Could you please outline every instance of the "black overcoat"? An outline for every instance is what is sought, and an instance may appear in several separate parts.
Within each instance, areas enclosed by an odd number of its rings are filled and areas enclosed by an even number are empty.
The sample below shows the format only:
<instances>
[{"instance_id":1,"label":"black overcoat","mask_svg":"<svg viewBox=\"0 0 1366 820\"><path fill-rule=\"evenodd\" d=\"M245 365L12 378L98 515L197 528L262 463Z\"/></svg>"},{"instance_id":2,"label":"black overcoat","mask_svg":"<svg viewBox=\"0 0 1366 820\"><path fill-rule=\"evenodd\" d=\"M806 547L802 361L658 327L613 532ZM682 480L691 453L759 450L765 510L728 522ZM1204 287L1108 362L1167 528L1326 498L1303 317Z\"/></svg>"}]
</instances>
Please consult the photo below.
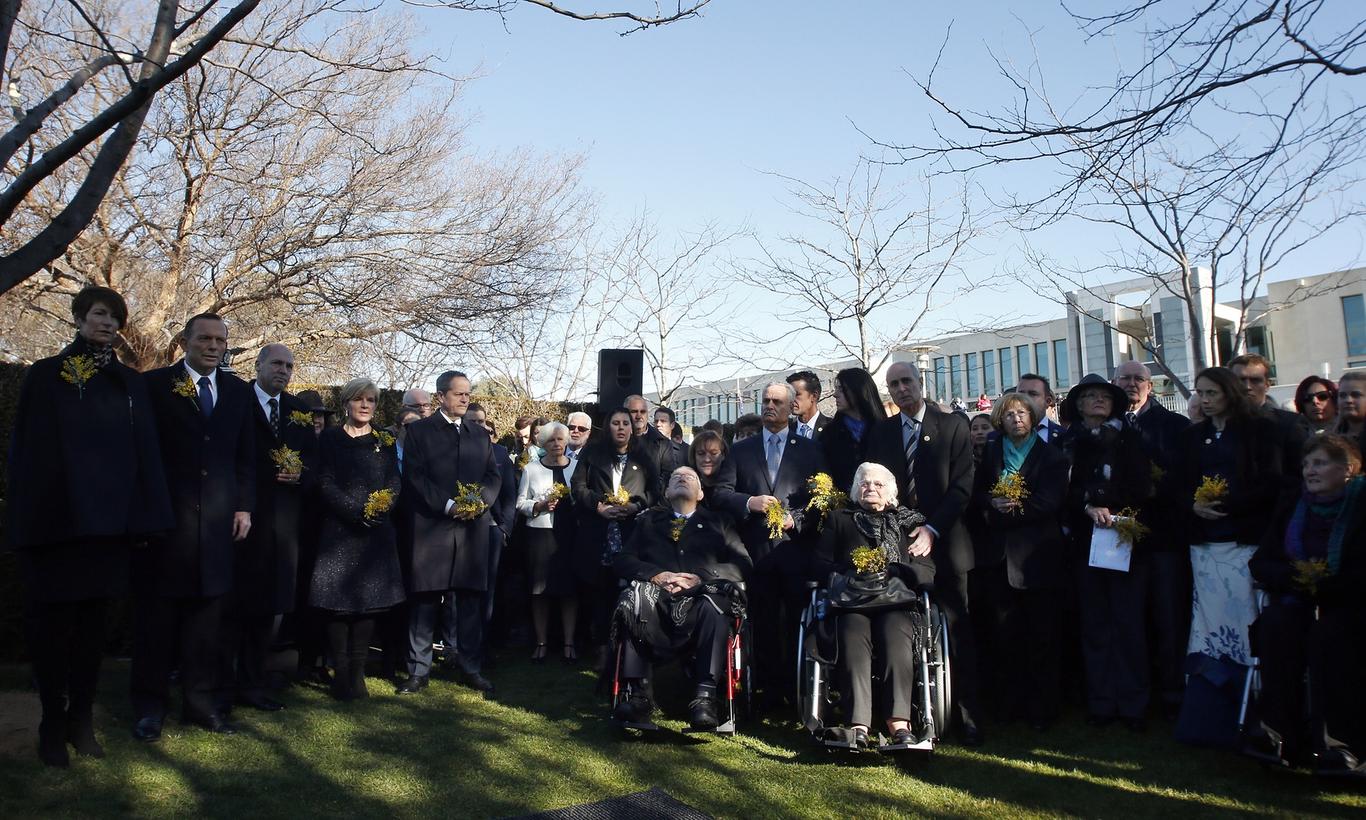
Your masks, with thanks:
<instances>
[{"instance_id":1,"label":"black overcoat","mask_svg":"<svg viewBox=\"0 0 1366 820\"><path fill-rule=\"evenodd\" d=\"M308 487L316 478L316 460L318 439L313 430L310 409L295 397L283 391L279 396L280 434L276 435L252 388L255 433L254 460L255 465L256 505L248 538L238 545L235 551L237 607L244 614L277 614L294 611L297 585L302 500ZM286 484L275 480L278 471L270 452L286 446L301 454L305 468L299 484ZM292 417L295 412L308 416L307 424Z\"/></svg>"},{"instance_id":2,"label":"black overcoat","mask_svg":"<svg viewBox=\"0 0 1366 820\"><path fill-rule=\"evenodd\" d=\"M171 366L146 372L147 387L156 417L162 456L175 519L174 529L164 538L154 539L148 550L134 556L134 586L143 593L179 597L214 597L232 589L236 545L232 539L233 516L236 511L255 512L254 422L252 418L254 395L248 383L221 370L216 374L218 396L209 421L203 419L197 399L177 394L175 385L189 378L183 360Z\"/></svg>"},{"instance_id":3,"label":"black overcoat","mask_svg":"<svg viewBox=\"0 0 1366 820\"><path fill-rule=\"evenodd\" d=\"M410 593L435 592L456 589L486 591L490 556L489 533L494 520L490 511L497 502L502 482L489 434L482 426L459 423L459 430L441 412L407 425L404 447L403 491L408 498L404 506L410 521L405 529L406 543L400 546ZM491 508L473 521L457 520L445 512L460 483L479 485L481 498Z\"/></svg>"},{"instance_id":4,"label":"black overcoat","mask_svg":"<svg viewBox=\"0 0 1366 820\"><path fill-rule=\"evenodd\" d=\"M793 515L795 528L771 540L764 512L749 512L739 525L740 535L756 564L763 565L769 561L780 561L789 574L806 574L806 549L784 550L769 558L782 543L803 541L803 536L815 530L815 517L808 523L804 510L811 497L808 481L817 473L826 471L821 444L784 431L785 443L775 482L770 480L764 443L767 430L736 443L720 468L715 492L721 505L746 510L750 497L758 495L771 495L779 499Z\"/></svg>"},{"instance_id":5,"label":"black overcoat","mask_svg":"<svg viewBox=\"0 0 1366 820\"><path fill-rule=\"evenodd\" d=\"M1236 476L1229 482L1229 491L1220 508L1231 517L1237 543L1251 546L1262 543L1279 499L1288 490L1286 477L1282 472L1284 463L1280 434L1272 420L1258 415L1232 417L1226 422L1224 434L1233 436L1236 450L1234 471ZM1201 529L1193 510L1194 494L1203 479L1201 472L1201 449L1213 443L1215 432L1212 422L1207 419L1184 429L1180 438L1181 459L1175 477L1175 499L1181 505L1188 545L1194 541Z\"/></svg>"},{"instance_id":6,"label":"black overcoat","mask_svg":"<svg viewBox=\"0 0 1366 820\"><path fill-rule=\"evenodd\" d=\"M986 522L983 534L986 544L978 544L979 567L1006 561L1008 582L1015 589L1055 589L1064 587L1067 577L1066 546L1060 520L1068 485L1069 463L1061 448L1048 445L1041 440L1035 442L1020 468L1028 493L1019 512L1001 513L992 508L990 492L1004 468L1003 441L998 438L989 442L974 480L973 507L983 511Z\"/></svg>"},{"instance_id":7,"label":"black overcoat","mask_svg":"<svg viewBox=\"0 0 1366 820\"><path fill-rule=\"evenodd\" d=\"M855 517L861 510L853 503L843 508L831 511L827 517L815 542L814 568L821 576L819 580L824 583L832 573L843 573L853 569L852 552L859 547L875 547L874 541L860 530ZM888 573L900 578L911 588L932 587L936 573L935 563L930 556L912 556L909 551L910 533L902 530L898 545L899 559L888 566Z\"/></svg>"},{"instance_id":8,"label":"black overcoat","mask_svg":"<svg viewBox=\"0 0 1366 820\"><path fill-rule=\"evenodd\" d=\"M622 551L614 558L613 569L622 580L647 581L663 571L695 573L704 583L720 580L741 583L752 567L752 562L738 534L726 517L700 507L687 519L676 542L672 538L674 511L667 507L655 507L638 516L630 538L625 540Z\"/></svg>"},{"instance_id":9,"label":"black overcoat","mask_svg":"<svg viewBox=\"0 0 1366 820\"><path fill-rule=\"evenodd\" d=\"M1184 551L1187 545L1184 531L1185 513L1177 493L1181 460L1181 433L1192 424L1187 417L1166 409L1154 398L1150 398L1145 409L1137 415L1134 426L1141 438L1144 451L1157 469L1153 471L1154 482L1153 495L1143 507L1143 522L1153 530L1151 536L1145 540L1145 548L1154 551Z\"/></svg>"},{"instance_id":10,"label":"black overcoat","mask_svg":"<svg viewBox=\"0 0 1366 820\"><path fill-rule=\"evenodd\" d=\"M964 518L973 487L974 463L968 423L962 416L926 406L915 459L915 473L919 510L926 518L926 524L939 534L931 552L940 572L963 576L974 567L975 556ZM866 435L865 460L878 463L888 468L897 479L900 504L909 506L906 457L902 441L902 414L877 422Z\"/></svg>"},{"instance_id":11,"label":"black overcoat","mask_svg":"<svg viewBox=\"0 0 1366 820\"><path fill-rule=\"evenodd\" d=\"M1072 455L1072 468L1063 513L1063 521L1069 529L1076 552L1083 556L1089 555L1094 523L1085 511L1086 505L1108 508L1113 515L1127 508L1140 511L1139 520L1146 524L1141 511L1152 495L1152 477L1151 466L1138 431L1121 423L1117 430L1111 421L1091 432L1080 421L1068 430L1069 449ZM1133 545L1136 550L1146 550L1148 538Z\"/></svg>"},{"instance_id":12,"label":"black overcoat","mask_svg":"<svg viewBox=\"0 0 1366 820\"><path fill-rule=\"evenodd\" d=\"M60 378L63 360L85 350L79 341L55 356L37 361L29 370L20 389L9 455L6 537L9 545L37 561L56 546L89 543L127 546L127 542L171 529L172 515L153 414L143 375L114 359L80 388ZM63 570L61 583L79 598L81 588L107 589L116 594L127 584L127 552L107 564L73 565ZM116 571L118 578L84 577L87 571L95 575ZM58 590L29 590L43 600Z\"/></svg>"},{"instance_id":13,"label":"black overcoat","mask_svg":"<svg viewBox=\"0 0 1366 820\"><path fill-rule=\"evenodd\" d=\"M865 460L866 444L868 437L868 426L865 427L863 440L856 439L848 427L845 418L839 413L826 425L815 440L822 449L826 465L826 470L831 476L837 489L848 493L856 468Z\"/></svg>"},{"instance_id":14,"label":"black overcoat","mask_svg":"<svg viewBox=\"0 0 1366 820\"><path fill-rule=\"evenodd\" d=\"M608 520L598 514L596 506L612 492L612 468L617 454L604 443L593 443L582 450L570 482L579 524L576 536L574 558L575 571L581 581L588 584L598 584L603 570L602 560L607 538ZM654 472L658 464L648 460L648 455L638 448L634 448L628 453L620 484L630 496L630 501L647 510L659 499ZM625 519L619 522L623 544L630 538L635 519Z\"/></svg>"}]
</instances>

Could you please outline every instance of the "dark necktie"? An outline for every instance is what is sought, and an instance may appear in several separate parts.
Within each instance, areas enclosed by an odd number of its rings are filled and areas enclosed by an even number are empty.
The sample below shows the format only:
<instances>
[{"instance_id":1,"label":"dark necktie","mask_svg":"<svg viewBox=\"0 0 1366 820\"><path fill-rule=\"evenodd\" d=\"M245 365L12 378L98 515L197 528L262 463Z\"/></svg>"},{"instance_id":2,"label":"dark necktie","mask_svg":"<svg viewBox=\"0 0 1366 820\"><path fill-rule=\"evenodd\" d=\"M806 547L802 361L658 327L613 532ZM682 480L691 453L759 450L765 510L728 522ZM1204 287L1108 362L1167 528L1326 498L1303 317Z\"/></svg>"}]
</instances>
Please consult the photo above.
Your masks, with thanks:
<instances>
[{"instance_id":1,"label":"dark necktie","mask_svg":"<svg viewBox=\"0 0 1366 820\"><path fill-rule=\"evenodd\" d=\"M203 417L206 421L211 417L214 406L213 395L209 378L206 376L201 376L198 381L199 391L199 399L201 411Z\"/></svg>"},{"instance_id":2,"label":"dark necktie","mask_svg":"<svg viewBox=\"0 0 1366 820\"><path fill-rule=\"evenodd\" d=\"M278 401L275 397L268 400L269 412L269 423L277 440L280 436L280 429L279 420Z\"/></svg>"},{"instance_id":3,"label":"dark necktie","mask_svg":"<svg viewBox=\"0 0 1366 820\"><path fill-rule=\"evenodd\" d=\"M1130 411L1125 414L1126 421L1129 426L1136 426L1137 415L1134 411Z\"/></svg>"},{"instance_id":4,"label":"dark necktie","mask_svg":"<svg viewBox=\"0 0 1366 820\"><path fill-rule=\"evenodd\" d=\"M918 433L919 423L913 419L905 419L903 423L907 431L905 453L907 466L906 481L906 490L909 506L915 508L919 502L916 490L916 481L914 473L915 457L919 442Z\"/></svg>"},{"instance_id":5,"label":"dark necktie","mask_svg":"<svg viewBox=\"0 0 1366 820\"><path fill-rule=\"evenodd\" d=\"M766 461L771 486L776 486L776 480L780 465L779 438L777 434L770 433L768 436L768 443Z\"/></svg>"}]
</instances>

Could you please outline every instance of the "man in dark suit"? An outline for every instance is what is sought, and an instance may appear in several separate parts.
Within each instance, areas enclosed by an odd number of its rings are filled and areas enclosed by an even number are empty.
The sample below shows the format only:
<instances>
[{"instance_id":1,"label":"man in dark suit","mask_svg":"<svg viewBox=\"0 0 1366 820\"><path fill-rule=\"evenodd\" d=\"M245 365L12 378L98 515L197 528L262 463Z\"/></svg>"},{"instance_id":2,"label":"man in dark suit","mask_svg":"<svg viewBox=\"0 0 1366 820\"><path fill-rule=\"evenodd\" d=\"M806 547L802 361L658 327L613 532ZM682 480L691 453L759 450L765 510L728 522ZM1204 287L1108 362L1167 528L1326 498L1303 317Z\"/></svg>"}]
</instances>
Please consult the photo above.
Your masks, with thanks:
<instances>
[{"instance_id":1,"label":"man in dark suit","mask_svg":"<svg viewBox=\"0 0 1366 820\"><path fill-rule=\"evenodd\" d=\"M1284 461L1283 474L1287 479L1287 490L1299 485L1303 448L1312 433L1304 416L1277 406L1268 396L1271 380L1270 375L1271 363L1263 357L1255 354L1244 354L1232 359L1228 366L1243 384L1252 413L1272 419L1280 436L1280 444Z\"/></svg>"},{"instance_id":2,"label":"man in dark suit","mask_svg":"<svg viewBox=\"0 0 1366 820\"><path fill-rule=\"evenodd\" d=\"M255 497L253 394L247 383L218 369L227 347L227 325L215 314L197 314L187 322L180 340L185 355L181 362L146 373L175 520L175 528L133 557L133 586L137 597L131 691L136 720L133 736L146 742L159 739L169 696L169 683L173 664L179 659L185 721L224 735L236 732L215 707L215 687L223 599L233 586L236 543L246 539L251 529Z\"/></svg>"},{"instance_id":3,"label":"man in dark suit","mask_svg":"<svg viewBox=\"0 0 1366 820\"><path fill-rule=\"evenodd\" d=\"M409 586L409 678L397 689L400 694L415 694L428 684L432 660L433 636L439 608L445 596L447 623L453 623L459 653L458 662L465 682L479 691L490 692L494 686L481 674L483 644L484 596L488 589L490 510L497 502L502 480L488 432L482 425L463 423L470 398L470 382L462 372L446 371L436 380L438 412L407 427L402 492L408 497L406 543L401 547ZM486 509L476 512L457 505L455 497L459 483L476 485Z\"/></svg>"},{"instance_id":4,"label":"man in dark suit","mask_svg":"<svg viewBox=\"0 0 1366 820\"><path fill-rule=\"evenodd\" d=\"M791 670L795 667L793 640L796 624L807 595L804 583L810 578L809 539L802 510L810 499L808 480L825 469L823 452L817 443L788 432L788 419L793 399L792 386L780 382L767 385L762 393L762 432L736 443L720 469L715 491L722 508L745 509L749 513L739 526L741 537L756 567L749 588L757 656L756 673L773 706L795 683ZM781 502L787 511L780 535L771 537L764 510L775 501Z\"/></svg>"},{"instance_id":5,"label":"man in dark suit","mask_svg":"<svg viewBox=\"0 0 1366 820\"><path fill-rule=\"evenodd\" d=\"M1038 374L1028 373L1022 375L1014 391L1023 394L1031 403L1040 421L1036 428L1036 432L1041 440L1053 444L1061 444L1065 429L1047 416L1047 410L1055 406L1056 398L1051 388L1050 380Z\"/></svg>"},{"instance_id":6,"label":"man in dark suit","mask_svg":"<svg viewBox=\"0 0 1366 820\"><path fill-rule=\"evenodd\" d=\"M936 565L934 598L944 612L950 633L954 692L961 721L960 727L964 744L979 745L983 740L974 715L977 705L976 646L968 616L967 577L974 564L974 551L963 517L972 492L974 463L968 424L961 416L928 407L923 398L923 385L918 368L910 362L896 362L888 369L886 380L889 393L902 412L891 418L875 423L867 434L867 459L885 465L898 479L901 505L920 511L927 518L908 548L913 556L931 555Z\"/></svg>"},{"instance_id":7,"label":"man in dark suit","mask_svg":"<svg viewBox=\"0 0 1366 820\"><path fill-rule=\"evenodd\" d=\"M1145 452L1155 468L1154 493L1140 511L1140 517L1152 530L1143 542L1143 551L1150 556L1151 569L1148 575L1149 613L1155 636L1152 649L1160 692L1165 708L1173 711L1179 707L1184 687L1184 665L1191 607L1191 572L1185 534L1179 524L1183 519L1184 506L1175 493L1176 482L1164 480L1180 463L1180 433L1190 425L1190 420L1165 408L1153 396L1150 370L1140 362L1130 361L1120 364L1111 382L1125 391L1128 401L1125 422L1139 432Z\"/></svg>"},{"instance_id":8,"label":"man in dark suit","mask_svg":"<svg viewBox=\"0 0 1366 820\"><path fill-rule=\"evenodd\" d=\"M693 677L695 696L689 706L689 722L693 729L708 730L718 727L717 688L724 683L731 611L728 589L740 583L750 568L750 558L734 529L724 517L699 506L703 493L698 475L689 467L679 467L672 473L666 489L667 506L651 508L640 516L631 536L613 560L613 569L622 580L653 584L659 591L652 616L641 621L647 637L625 637L622 674L629 695L617 706L616 717L626 723L646 723L653 708L648 696L651 658L693 651Z\"/></svg>"},{"instance_id":9,"label":"man in dark suit","mask_svg":"<svg viewBox=\"0 0 1366 820\"><path fill-rule=\"evenodd\" d=\"M825 427L832 420L820 412L818 407L822 392L822 386L819 378L813 371L803 370L787 376L786 382L793 387L794 397L789 433L813 440L818 440Z\"/></svg>"},{"instance_id":10,"label":"man in dark suit","mask_svg":"<svg viewBox=\"0 0 1366 820\"><path fill-rule=\"evenodd\" d=\"M674 467L674 452L673 443L652 424L648 403L641 395L631 395L625 400L624 405L631 417L633 433L636 437L635 449L653 466L654 473L651 486L654 497L662 498L666 482ZM604 408L608 413L612 408Z\"/></svg>"},{"instance_id":11,"label":"man in dark suit","mask_svg":"<svg viewBox=\"0 0 1366 820\"><path fill-rule=\"evenodd\" d=\"M485 606L485 616L486 628L493 615L503 549L511 535L516 519L516 501L519 477L517 468L506 447L495 442L491 445L495 462L499 468L501 483L496 503L490 509L492 524L490 530L490 557L488 571L488 591ZM493 431L488 422L486 409L478 403L470 403L465 417L468 422L482 426L493 436Z\"/></svg>"},{"instance_id":12,"label":"man in dark suit","mask_svg":"<svg viewBox=\"0 0 1366 820\"><path fill-rule=\"evenodd\" d=\"M285 391L294 373L294 358L289 348L281 344L265 345L256 358L256 378L253 383L254 451L256 506L249 535L235 550L235 579L233 591L225 598L222 634L223 653L219 684L219 710L227 713L235 702L263 711L279 711L284 705L265 696L265 665L277 617L295 609L299 553L299 523L305 471L296 466L313 467L316 448L311 409ZM286 448L298 459L298 466L278 463L275 454L285 455Z\"/></svg>"},{"instance_id":13,"label":"man in dark suit","mask_svg":"<svg viewBox=\"0 0 1366 820\"><path fill-rule=\"evenodd\" d=\"M677 423L675 413L671 408L663 406L657 406L653 414L653 428L669 441L669 447L663 468L669 471L665 474L664 482L667 486L668 478L677 467L686 465L688 449L681 439L681 429Z\"/></svg>"}]
</instances>

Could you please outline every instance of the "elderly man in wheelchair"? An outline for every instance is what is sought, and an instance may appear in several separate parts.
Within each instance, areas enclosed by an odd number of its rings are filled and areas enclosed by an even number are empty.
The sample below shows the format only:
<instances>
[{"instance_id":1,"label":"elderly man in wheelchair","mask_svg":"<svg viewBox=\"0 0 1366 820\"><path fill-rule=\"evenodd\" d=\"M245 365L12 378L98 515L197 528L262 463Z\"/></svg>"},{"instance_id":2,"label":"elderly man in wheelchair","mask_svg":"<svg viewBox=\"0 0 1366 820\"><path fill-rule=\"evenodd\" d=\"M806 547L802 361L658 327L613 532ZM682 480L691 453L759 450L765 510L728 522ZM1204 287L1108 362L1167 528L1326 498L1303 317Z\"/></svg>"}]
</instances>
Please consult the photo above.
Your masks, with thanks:
<instances>
[{"instance_id":1,"label":"elderly man in wheelchair","mask_svg":"<svg viewBox=\"0 0 1366 820\"><path fill-rule=\"evenodd\" d=\"M910 552L915 533L925 520L918 512L898 506L896 478L884 467L872 462L860 465L854 477L849 507L831 511L821 526L815 565L831 579L825 592L812 597L822 613L808 613L803 622L804 670L818 677L821 673L809 656L834 649L835 677L847 726L825 727L817 714L802 716L810 729L820 734L826 745L858 751L867 749L875 712L883 718L890 739L878 748L883 751L932 747L932 740L943 717L934 714L928 658L940 656L940 672L947 674L947 649L940 616L925 593L933 583L935 567L928 554L917 555ZM806 705L823 702L824 696L810 679L801 681ZM946 694L947 678L940 678L940 694ZM874 677L878 682L879 697L874 700Z\"/></svg>"},{"instance_id":2,"label":"elderly man in wheelchair","mask_svg":"<svg viewBox=\"0 0 1366 820\"><path fill-rule=\"evenodd\" d=\"M718 687L730 696L735 652L731 652L734 633L743 616L744 598L742 580L753 564L735 529L727 519L698 505L704 495L696 471L681 466L671 474L665 493L666 505L650 509L639 517L633 534L614 559L613 569L628 585L617 606L612 623L612 643L615 648L614 718L627 728L655 728L650 719L653 709L650 687L651 662L692 655L691 671L696 694L689 707L689 725L695 732L718 729Z\"/></svg>"}]
</instances>

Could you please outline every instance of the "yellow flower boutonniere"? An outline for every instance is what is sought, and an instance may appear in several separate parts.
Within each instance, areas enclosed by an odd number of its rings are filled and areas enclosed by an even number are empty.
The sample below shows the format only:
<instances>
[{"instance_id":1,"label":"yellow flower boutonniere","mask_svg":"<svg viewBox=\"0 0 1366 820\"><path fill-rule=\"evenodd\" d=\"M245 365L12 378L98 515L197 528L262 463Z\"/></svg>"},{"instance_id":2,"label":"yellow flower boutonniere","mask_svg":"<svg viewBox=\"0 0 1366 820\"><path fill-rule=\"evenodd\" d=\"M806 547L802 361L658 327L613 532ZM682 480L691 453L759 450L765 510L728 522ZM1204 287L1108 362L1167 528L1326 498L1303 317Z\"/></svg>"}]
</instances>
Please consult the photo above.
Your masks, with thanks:
<instances>
[{"instance_id":1,"label":"yellow flower boutonniere","mask_svg":"<svg viewBox=\"0 0 1366 820\"><path fill-rule=\"evenodd\" d=\"M1150 465L1150 477L1151 483L1155 486L1161 483L1167 472L1155 462Z\"/></svg>"},{"instance_id":2,"label":"yellow flower boutonniere","mask_svg":"<svg viewBox=\"0 0 1366 820\"><path fill-rule=\"evenodd\" d=\"M814 510L819 512L818 530L822 529L825 518L832 511L844 507L849 501L848 495L834 487L833 478L827 473L822 472L814 475L808 482L808 488L811 493L811 498L805 508L809 511Z\"/></svg>"},{"instance_id":3,"label":"yellow flower boutonniere","mask_svg":"<svg viewBox=\"0 0 1366 820\"><path fill-rule=\"evenodd\" d=\"M670 533L672 541L676 543L680 540L687 522L687 518L676 517L671 520L671 529Z\"/></svg>"},{"instance_id":4,"label":"yellow flower boutonniere","mask_svg":"<svg viewBox=\"0 0 1366 820\"><path fill-rule=\"evenodd\" d=\"M1292 585L1312 596L1316 594L1318 584L1330 575L1329 569L1326 560L1318 559L1292 561Z\"/></svg>"},{"instance_id":5,"label":"yellow flower boutonniere","mask_svg":"<svg viewBox=\"0 0 1366 820\"><path fill-rule=\"evenodd\" d=\"M376 440L375 453L380 452L381 448L394 446L396 440L394 435L382 430L374 430L373 434Z\"/></svg>"},{"instance_id":6,"label":"yellow flower boutonniere","mask_svg":"<svg viewBox=\"0 0 1366 820\"><path fill-rule=\"evenodd\" d=\"M516 465L520 468L525 468L530 463L531 457L531 450L529 448L523 450L517 459Z\"/></svg>"},{"instance_id":7,"label":"yellow flower boutonniere","mask_svg":"<svg viewBox=\"0 0 1366 820\"><path fill-rule=\"evenodd\" d=\"M1016 504L1013 513L1022 514L1021 504L1030 494L1022 475L1018 473L1006 473L999 478L990 490L991 497L1001 498Z\"/></svg>"},{"instance_id":8,"label":"yellow flower boutonniere","mask_svg":"<svg viewBox=\"0 0 1366 820\"><path fill-rule=\"evenodd\" d=\"M881 549L863 546L853 550L850 557L856 572L861 575L872 574L885 571L887 564L886 555Z\"/></svg>"},{"instance_id":9,"label":"yellow flower boutonniere","mask_svg":"<svg viewBox=\"0 0 1366 820\"><path fill-rule=\"evenodd\" d=\"M781 501L775 500L766 505L764 512L770 539L776 539L782 536L784 523L788 511Z\"/></svg>"},{"instance_id":10,"label":"yellow flower boutonniere","mask_svg":"<svg viewBox=\"0 0 1366 820\"><path fill-rule=\"evenodd\" d=\"M376 519L391 509L394 502L394 493L386 488L370 492L363 510L364 517L371 520Z\"/></svg>"},{"instance_id":11,"label":"yellow flower boutonniere","mask_svg":"<svg viewBox=\"0 0 1366 820\"><path fill-rule=\"evenodd\" d=\"M604 503L615 506L624 506L630 503L630 495L624 487L618 487L618 489L604 496Z\"/></svg>"},{"instance_id":12,"label":"yellow flower boutonniere","mask_svg":"<svg viewBox=\"0 0 1366 820\"><path fill-rule=\"evenodd\" d=\"M270 455L279 473L290 475L297 475L302 473L304 466L299 452L286 446L270 450Z\"/></svg>"},{"instance_id":13,"label":"yellow flower boutonniere","mask_svg":"<svg viewBox=\"0 0 1366 820\"><path fill-rule=\"evenodd\" d=\"M288 418L289 423L299 426L312 428L313 424L313 416L311 412L302 410L290 411Z\"/></svg>"},{"instance_id":14,"label":"yellow flower boutonniere","mask_svg":"<svg viewBox=\"0 0 1366 820\"><path fill-rule=\"evenodd\" d=\"M457 484L456 491L453 497L454 503L453 511L461 518L470 519L476 518L489 508L482 498L481 487L478 483L461 483Z\"/></svg>"},{"instance_id":15,"label":"yellow flower boutonniere","mask_svg":"<svg viewBox=\"0 0 1366 820\"><path fill-rule=\"evenodd\" d=\"M1227 494L1228 490L1227 482L1224 478L1216 476L1204 476L1201 483L1194 494L1194 503L1205 504L1212 504L1223 500Z\"/></svg>"},{"instance_id":16,"label":"yellow flower boutonniere","mask_svg":"<svg viewBox=\"0 0 1366 820\"><path fill-rule=\"evenodd\" d=\"M93 358L86 354L67 356L62 362L60 371L61 379L77 387L78 391L78 397L83 398L83 388L98 372L98 368Z\"/></svg>"},{"instance_id":17,"label":"yellow flower boutonniere","mask_svg":"<svg viewBox=\"0 0 1366 820\"><path fill-rule=\"evenodd\" d=\"M194 402L198 407L198 392L193 380L187 374L181 376L174 381L172 387L172 391L175 395L187 398Z\"/></svg>"}]
</instances>

